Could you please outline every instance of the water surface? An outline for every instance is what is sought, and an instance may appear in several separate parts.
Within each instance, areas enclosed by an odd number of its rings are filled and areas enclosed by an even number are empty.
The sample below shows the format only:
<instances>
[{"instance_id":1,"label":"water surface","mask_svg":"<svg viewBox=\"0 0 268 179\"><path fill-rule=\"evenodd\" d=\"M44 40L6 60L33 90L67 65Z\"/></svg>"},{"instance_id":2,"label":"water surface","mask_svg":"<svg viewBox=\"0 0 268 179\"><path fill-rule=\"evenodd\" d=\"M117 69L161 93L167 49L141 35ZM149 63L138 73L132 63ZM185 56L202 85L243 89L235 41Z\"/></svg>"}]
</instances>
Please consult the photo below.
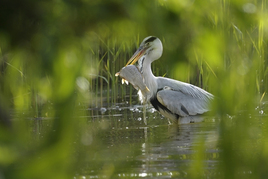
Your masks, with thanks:
<instances>
[{"instance_id":1,"label":"water surface","mask_svg":"<svg viewBox=\"0 0 268 179\"><path fill-rule=\"evenodd\" d=\"M190 176L196 166L200 165L200 160L205 168L201 174L204 178L213 176L217 174L216 170L220 153L218 146L218 128L219 122L212 117L205 117L203 122L174 125L169 125L167 120L150 106L133 105L123 102L108 107L88 108L86 110L88 115L82 115L75 118L79 124L80 128L75 137L75 147L73 155L77 161L74 178L150 178L184 178ZM37 141L41 139L46 132L51 126L51 119L33 119L31 123L32 132L34 137Z\"/></svg>"},{"instance_id":2,"label":"water surface","mask_svg":"<svg viewBox=\"0 0 268 179\"><path fill-rule=\"evenodd\" d=\"M169 178L174 177L179 178L183 178L188 176L194 166L197 165L196 159L202 157L202 164L204 164L206 173L202 174L204 177L216 174L216 167L220 153L218 149L218 121L211 117L204 117L203 122L174 125L169 125L168 120L163 117L150 106L146 106L146 111L142 105L137 105L131 106L124 104L117 104L113 107L102 109L98 109L98 113L88 118L88 125L93 125L98 122L98 128L105 128L98 136L98 140L101 140L101 147L93 153L88 151L89 158L83 160L84 165L81 170L77 174L76 179L82 176L85 178L100 178L104 177L121 178L136 178L140 177L145 178L149 177L158 178ZM203 152L200 157L197 151L201 145ZM197 121L201 121L198 117ZM90 111L95 109L88 109Z\"/></svg>"}]
</instances>

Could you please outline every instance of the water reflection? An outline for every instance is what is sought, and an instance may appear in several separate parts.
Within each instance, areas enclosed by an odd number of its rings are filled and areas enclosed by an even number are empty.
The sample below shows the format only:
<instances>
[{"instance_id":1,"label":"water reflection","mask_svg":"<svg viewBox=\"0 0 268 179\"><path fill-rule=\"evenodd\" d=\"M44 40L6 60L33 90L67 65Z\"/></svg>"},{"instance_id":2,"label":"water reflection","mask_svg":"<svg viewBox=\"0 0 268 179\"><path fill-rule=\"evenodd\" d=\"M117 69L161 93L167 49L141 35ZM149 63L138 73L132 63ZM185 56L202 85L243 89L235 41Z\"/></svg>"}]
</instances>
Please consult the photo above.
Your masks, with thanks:
<instances>
[{"instance_id":1,"label":"water reflection","mask_svg":"<svg viewBox=\"0 0 268 179\"><path fill-rule=\"evenodd\" d=\"M147 178L151 177L156 178L183 178L189 176L189 169L193 168L198 157L197 152L200 145L204 145L203 157L202 161L206 172L203 176L213 176L215 172L215 167L218 163L219 151L217 146L218 142L218 137L217 122L207 116L205 119L201 116L181 119L180 125L168 125L168 121L156 112L149 108L146 109L146 115L143 114L143 106L134 106L129 108L125 107L120 108L116 107L106 108L107 110L103 115L99 109L88 110L88 113L94 115L82 116L78 116L76 120L80 123L80 127L76 135L74 158L77 160L76 171L74 178L135 178ZM52 130L50 118L40 120L32 120L31 126L35 142L41 139L45 135L47 130ZM143 122L146 117L147 125Z\"/></svg>"},{"instance_id":2,"label":"water reflection","mask_svg":"<svg viewBox=\"0 0 268 179\"><path fill-rule=\"evenodd\" d=\"M178 123L179 124L183 124L196 123L203 122L206 116L200 115L196 115L198 116L188 116L179 118Z\"/></svg>"},{"instance_id":3,"label":"water reflection","mask_svg":"<svg viewBox=\"0 0 268 179\"><path fill-rule=\"evenodd\" d=\"M102 120L99 120L100 114L92 117L96 122L105 123L106 127L99 136L102 142L102 147L98 149L95 148L94 159L83 160L83 169L77 173L77 178L82 176L85 178L100 178L104 177L111 178L136 178L141 177L168 178L172 177L181 178L188 176L189 169L193 164L197 157L196 152L199 146L199 141L203 141L202 144L205 145L204 156L204 165L206 169L206 175L211 176L215 173L215 166L218 163L219 151L217 147L218 139L217 122L208 117L205 118L200 116L180 119L180 125L169 125L167 120L157 113L151 111L150 107L147 111L145 117L148 124L146 126L143 120L143 106L135 106L128 108L123 108L119 111L117 107L112 110L108 109L106 115L102 115ZM85 153L92 155L88 150L92 150L92 144ZM90 121L88 125L92 126L94 120L88 119ZM95 140L90 138L91 142Z\"/></svg>"},{"instance_id":4,"label":"water reflection","mask_svg":"<svg viewBox=\"0 0 268 179\"><path fill-rule=\"evenodd\" d=\"M136 166L136 170L139 174L143 174L147 176L152 176L160 178L165 178L169 176L179 176L183 177L187 176L188 168L192 163L194 159L195 148L198 144L196 139L204 138L206 146L205 161L207 169L213 169L215 164L217 163L218 154L217 145L217 137L216 133L211 126L215 127L213 123L199 124L194 124L175 126L174 125L166 127L166 125L158 128L163 128L162 133L157 133L154 135L160 135L165 136L158 142L154 142L149 140L144 142L141 146L142 155L136 156L136 160L143 161L141 165Z\"/></svg>"}]
</instances>

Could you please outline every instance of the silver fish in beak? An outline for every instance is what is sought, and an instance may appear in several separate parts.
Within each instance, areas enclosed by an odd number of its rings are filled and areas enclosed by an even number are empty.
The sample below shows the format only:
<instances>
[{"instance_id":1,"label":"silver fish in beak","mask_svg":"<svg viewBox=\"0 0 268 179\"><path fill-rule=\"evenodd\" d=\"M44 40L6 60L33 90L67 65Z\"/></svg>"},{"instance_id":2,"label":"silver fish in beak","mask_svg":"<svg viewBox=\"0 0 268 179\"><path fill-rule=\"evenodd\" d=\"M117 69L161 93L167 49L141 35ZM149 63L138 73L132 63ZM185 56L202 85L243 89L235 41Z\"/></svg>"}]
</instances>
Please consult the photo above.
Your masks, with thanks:
<instances>
[{"instance_id":1,"label":"silver fish in beak","mask_svg":"<svg viewBox=\"0 0 268 179\"><path fill-rule=\"evenodd\" d=\"M121 70L115 74L115 76L120 76L122 79L122 84L127 83L125 84L131 83L136 90L141 90L142 93L145 97L147 93L150 92L150 91L144 82L143 77L139 70L138 69L135 65L128 65L124 67Z\"/></svg>"}]
</instances>

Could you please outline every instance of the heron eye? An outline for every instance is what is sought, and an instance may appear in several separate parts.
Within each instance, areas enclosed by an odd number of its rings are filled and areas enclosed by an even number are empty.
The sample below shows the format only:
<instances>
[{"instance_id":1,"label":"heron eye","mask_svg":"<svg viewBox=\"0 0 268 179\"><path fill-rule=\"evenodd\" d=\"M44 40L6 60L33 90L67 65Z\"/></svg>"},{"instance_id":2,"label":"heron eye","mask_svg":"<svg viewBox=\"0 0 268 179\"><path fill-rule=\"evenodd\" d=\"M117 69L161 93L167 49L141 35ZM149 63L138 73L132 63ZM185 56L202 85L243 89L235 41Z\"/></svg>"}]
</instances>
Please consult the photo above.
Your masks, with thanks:
<instances>
[{"instance_id":1,"label":"heron eye","mask_svg":"<svg viewBox=\"0 0 268 179\"><path fill-rule=\"evenodd\" d=\"M145 45L147 48L150 44L150 42L147 42Z\"/></svg>"}]
</instances>

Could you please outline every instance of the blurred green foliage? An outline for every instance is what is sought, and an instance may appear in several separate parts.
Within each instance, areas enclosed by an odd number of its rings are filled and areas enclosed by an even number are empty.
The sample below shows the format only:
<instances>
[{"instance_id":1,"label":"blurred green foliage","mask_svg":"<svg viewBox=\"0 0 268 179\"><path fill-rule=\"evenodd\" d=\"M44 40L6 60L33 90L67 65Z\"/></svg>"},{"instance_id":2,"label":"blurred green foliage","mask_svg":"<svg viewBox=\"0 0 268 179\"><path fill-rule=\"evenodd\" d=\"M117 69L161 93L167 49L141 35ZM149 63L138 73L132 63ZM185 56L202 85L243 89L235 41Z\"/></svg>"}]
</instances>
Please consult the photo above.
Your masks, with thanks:
<instances>
[{"instance_id":1,"label":"blurred green foliage","mask_svg":"<svg viewBox=\"0 0 268 179\"><path fill-rule=\"evenodd\" d=\"M102 106L102 102L92 102L96 96L104 97L102 92L107 89L106 97L108 103L111 96L112 102L116 102L118 96L125 93L125 88L119 88L114 75L125 63L144 37L151 35L157 36L163 41L164 49L162 59L154 63L153 69L157 74L171 77L198 85L215 94L216 99L212 106L214 115L218 115L221 120L220 129L222 156L219 170L222 174L222 178L240 178L243 171L251 171L252 175L247 178L263 178L267 176L268 146L266 125L267 117L262 115L253 121L251 116L257 116L266 112L265 104L268 80L267 75L267 53L268 17L267 4L265 0L234 0L230 1L222 0L197 1L189 0L160 0L156 1L106 0L44 0L38 1L28 0L20 1L0 0L0 7L0 150L0 176L4 178L66 178L75 173L75 165L77 161L72 152L76 146L72 143L77 133L81 128L75 117L79 115L87 115L86 111L77 110L82 103L86 109L88 105ZM26 117L48 117L53 118L53 125L44 138L31 143L30 140ZM109 176L114 171L107 165ZM234 149L238 150L247 148L240 153L235 153ZM197 163L194 167L200 167L198 171L202 170L201 164ZM200 177L198 173L191 176L195 179ZM204 149L201 144L199 154ZM95 129L91 128L84 130L92 131ZM200 162L203 157L198 157Z\"/></svg>"}]
</instances>

